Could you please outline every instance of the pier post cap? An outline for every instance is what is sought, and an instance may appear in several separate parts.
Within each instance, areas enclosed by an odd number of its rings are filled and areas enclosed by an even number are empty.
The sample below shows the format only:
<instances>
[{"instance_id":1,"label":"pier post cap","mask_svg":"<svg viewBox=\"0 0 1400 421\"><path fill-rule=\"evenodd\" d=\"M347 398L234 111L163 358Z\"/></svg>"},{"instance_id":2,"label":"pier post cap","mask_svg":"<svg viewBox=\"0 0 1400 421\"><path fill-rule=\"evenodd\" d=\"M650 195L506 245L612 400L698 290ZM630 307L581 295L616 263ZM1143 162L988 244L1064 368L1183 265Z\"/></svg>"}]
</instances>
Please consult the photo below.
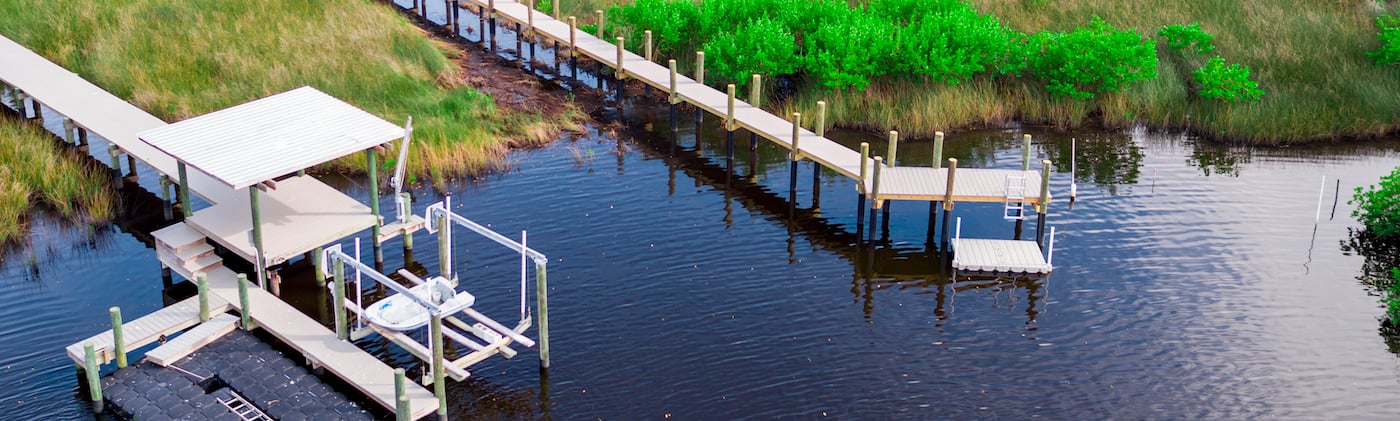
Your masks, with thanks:
<instances>
[{"instance_id":1,"label":"pier post cap","mask_svg":"<svg viewBox=\"0 0 1400 421\"><path fill-rule=\"evenodd\" d=\"M109 313L116 314L120 313L120 307L118 306L111 306L109 309Z\"/></svg>"}]
</instances>

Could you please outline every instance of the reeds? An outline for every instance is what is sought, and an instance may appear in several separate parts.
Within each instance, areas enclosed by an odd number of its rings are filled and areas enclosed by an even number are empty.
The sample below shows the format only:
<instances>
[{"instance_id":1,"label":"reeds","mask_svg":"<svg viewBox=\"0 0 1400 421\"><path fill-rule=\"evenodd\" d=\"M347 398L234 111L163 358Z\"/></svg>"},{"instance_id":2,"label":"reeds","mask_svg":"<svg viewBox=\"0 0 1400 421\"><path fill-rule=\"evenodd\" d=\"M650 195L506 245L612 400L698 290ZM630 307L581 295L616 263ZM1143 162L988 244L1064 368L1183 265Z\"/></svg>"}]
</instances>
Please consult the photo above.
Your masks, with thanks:
<instances>
[{"instance_id":1,"label":"reeds","mask_svg":"<svg viewBox=\"0 0 1400 421\"><path fill-rule=\"evenodd\" d=\"M0 118L0 244L20 238L24 234L26 215L33 207L44 206L64 218L77 222L96 225L107 222L112 218L116 205L116 198L104 173L94 161L75 155L65 155L52 139L52 135L35 126Z\"/></svg>"}]
</instances>

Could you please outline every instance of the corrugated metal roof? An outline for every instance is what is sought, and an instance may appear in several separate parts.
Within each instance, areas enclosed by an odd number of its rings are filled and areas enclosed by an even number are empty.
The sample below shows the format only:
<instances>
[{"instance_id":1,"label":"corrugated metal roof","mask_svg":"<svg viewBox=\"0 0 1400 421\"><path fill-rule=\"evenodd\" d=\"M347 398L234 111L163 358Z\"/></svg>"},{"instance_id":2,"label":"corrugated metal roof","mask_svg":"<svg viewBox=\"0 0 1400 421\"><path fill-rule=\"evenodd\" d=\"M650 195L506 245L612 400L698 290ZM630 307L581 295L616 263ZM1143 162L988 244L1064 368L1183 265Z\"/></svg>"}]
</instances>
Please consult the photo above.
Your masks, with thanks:
<instances>
[{"instance_id":1,"label":"corrugated metal roof","mask_svg":"<svg viewBox=\"0 0 1400 421\"><path fill-rule=\"evenodd\" d=\"M296 89L139 133L138 138L154 147L234 188L239 189L307 168L401 138L405 132L402 128L311 87L302 87Z\"/></svg>"}]
</instances>

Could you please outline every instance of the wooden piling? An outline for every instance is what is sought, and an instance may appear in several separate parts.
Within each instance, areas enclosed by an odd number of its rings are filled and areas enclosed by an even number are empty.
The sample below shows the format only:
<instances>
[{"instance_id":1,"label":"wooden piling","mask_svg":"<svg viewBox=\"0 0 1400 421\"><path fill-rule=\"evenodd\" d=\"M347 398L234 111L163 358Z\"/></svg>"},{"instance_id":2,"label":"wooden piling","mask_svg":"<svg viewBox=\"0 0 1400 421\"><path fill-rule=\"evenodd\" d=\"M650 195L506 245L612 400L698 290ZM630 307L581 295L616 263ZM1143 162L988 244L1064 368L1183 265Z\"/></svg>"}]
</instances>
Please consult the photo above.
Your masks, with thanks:
<instances>
[{"instance_id":1,"label":"wooden piling","mask_svg":"<svg viewBox=\"0 0 1400 421\"><path fill-rule=\"evenodd\" d=\"M874 165L872 177L871 198L871 207L874 209L878 209L882 207L882 201L879 197L881 177L881 169L883 166L883 157L879 156L873 157ZM872 212L872 219L874 214Z\"/></svg>"},{"instance_id":2,"label":"wooden piling","mask_svg":"<svg viewBox=\"0 0 1400 421\"><path fill-rule=\"evenodd\" d=\"M120 152L120 148L115 144L108 144L108 151L110 159L110 164L112 169L113 181L118 190L122 189L124 184L121 173Z\"/></svg>"},{"instance_id":3,"label":"wooden piling","mask_svg":"<svg viewBox=\"0 0 1400 421\"><path fill-rule=\"evenodd\" d=\"M402 233L403 243L404 249L410 251L414 248L413 241L413 237L412 233L405 229ZM408 192L402 192L400 195L401 199L405 205L406 209L411 213L412 207L412 195Z\"/></svg>"},{"instance_id":4,"label":"wooden piling","mask_svg":"<svg viewBox=\"0 0 1400 421\"><path fill-rule=\"evenodd\" d=\"M170 190L171 180L167 175L161 174L158 179L160 185L163 215L164 221L169 222L173 219L173 205L170 199Z\"/></svg>"},{"instance_id":5,"label":"wooden piling","mask_svg":"<svg viewBox=\"0 0 1400 421\"><path fill-rule=\"evenodd\" d=\"M252 238L255 251L254 256L256 260L253 264L255 269L255 276L258 283L264 290L270 290L276 295L280 295L279 286L269 285L266 273L264 251L264 244L262 234L260 196L258 186L249 186L250 209L252 222Z\"/></svg>"},{"instance_id":6,"label":"wooden piling","mask_svg":"<svg viewBox=\"0 0 1400 421\"><path fill-rule=\"evenodd\" d=\"M177 162L179 185L179 191L178 198L180 202L181 210L184 218L190 218L192 211L190 201L190 191L188 186L187 167L184 162Z\"/></svg>"},{"instance_id":7,"label":"wooden piling","mask_svg":"<svg viewBox=\"0 0 1400 421\"><path fill-rule=\"evenodd\" d=\"M954 203L952 199L955 176L958 162L956 158L948 158L947 183L943 202L942 229L942 243L944 252L949 251L947 247L950 237L950 224L951 220L950 215L954 207Z\"/></svg>"},{"instance_id":8,"label":"wooden piling","mask_svg":"<svg viewBox=\"0 0 1400 421\"><path fill-rule=\"evenodd\" d=\"M825 131L826 101L818 101L817 104L818 108L818 112L816 124L814 128L816 133L819 137L825 137Z\"/></svg>"},{"instance_id":9,"label":"wooden piling","mask_svg":"<svg viewBox=\"0 0 1400 421\"><path fill-rule=\"evenodd\" d=\"M790 157L793 162L796 162L800 160L800 150L799 146L801 113L795 111L792 115L792 136L791 140L792 146Z\"/></svg>"},{"instance_id":10,"label":"wooden piling","mask_svg":"<svg viewBox=\"0 0 1400 421\"><path fill-rule=\"evenodd\" d=\"M251 331L252 327L250 301L249 296L247 275L240 272L237 276L238 289L240 302L240 319L241 327L246 331ZM318 277L322 277L318 264L317 271ZM319 288L322 287L323 283L318 282L315 287ZM321 255L318 251L317 256Z\"/></svg>"},{"instance_id":11,"label":"wooden piling","mask_svg":"<svg viewBox=\"0 0 1400 421\"><path fill-rule=\"evenodd\" d=\"M539 347L540 363L541 369L546 369L550 368L548 314L548 300L547 269L545 264L536 264L536 284L538 339L537 343Z\"/></svg>"},{"instance_id":12,"label":"wooden piling","mask_svg":"<svg viewBox=\"0 0 1400 421\"><path fill-rule=\"evenodd\" d=\"M644 58L649 62L654 62L653 51L653 35L651 30L644 30Z\"/></svg>"},{"instance_id":13,"label":"wooden piling","mask_svg":"<svg viewBox=\"0 0 1400 421\"><path fill-rule=\"evenodd\" d=\"M77 129L78 135L78 141L77 146L84 146L88 145L88 131L84 128L78 125Z\"/></svg>"},{"instance_id":14,"label":"wooden piling","mask_svg":"<svg viewBox=\"0 0 1400 421\"><path fill-rule=\"evenodd\" d=\"M859 182L857 186L858 193L863 197L867 192L865 184L867 177L869 161L869 142L860 142L860 155L861 157L859 175Z\"/></svg>"},{"instance_id":15,"label":"wooden piling","mask_svg":"<svg viewBox=\"0 0 1400 421\"><path fill-rule=\"evenodd\" d=\"M556 18L556 19L560 17L560 0L551 0L552 8L552 12L553 12L552 16Z\"/></svg>"},{"instance_id":16,"label":"wooden piling","mask_svg":"<svg viewBox=\"0 0 1400 421\"><path fill-rule=\"evenodd\" d=\"M595 37L601 39L603 38L603 32L605 15L603 10L595 10L595 18L596 24L595 33L596 31Z\"/></svg>"},{"instance_id":17,"label":"wooden piling","mask_svg":"<svg viewBox=\"0 0 1400 421\"><path fill-rule=\"evenodd\" d=\"M379 186L377 162L377 154L374 149L366 149L365 152L367 162L368 184L370 196L369 201L371 212L374 217L374 224L372 227L372 243L376 267L382 266L383 260L382 244L380 239L383 220L381 216L379 202Z\"/></svg>"},{"instance_id":18,"label":"wooden piling","mask_svg":"<svg viewBox=\"0 0 1400 421\"><path fill-rule=\"evenodd\" d=\"M624 49L625 37L616 37L616 66L615 77L621 84L621 80L625 77L624 62L624 55L625 47ZM621 99L619 96L619 102Z\"/></svg>"},{"instance_id":19,"label":"wooden piling","mask_svg":"<svg viewBox=\"0 0 1400 421\"><path fill-rule=\"evenodd\" d=\"M569 55L571 59L576 59L576 52L577 19L573 16L569 16L567 19L570 27L569 40ZM571 65L576 66L576 61Z\"/></svg>"},{"instance_id":20,"label":"wooden piling","mask_svg":"<svg viewBox=\"0 0 1400 421\"><path fill-rule=\"evenodd\" d=\"M127 367L127 355L123 332L123 321L119 306L114 306L109 308L109 312L112 324L113 340L116 364L118 369Z\"/></svg>"},{"instance_id":21,"label":"wooden piling","mask_svg":"<svg viewBox=\"0 0 1400 421\"><path fill-rule=\"evenodd\" d=\"M64 117L62 121L64 132L61 138L65 143L76 143L73 134L74 129L74 125L71 119Z\"/></svg>"},{"instance_id":22,"label":"wooden piling","mask_svg":"<svg viewBox=\"0 0 1400 421\"><path fill-rule=\"evenodd\" d=\"M202 272L195 273L199 310L199 318L202 323L210 319L210 308L208 300L208 288L207 275Z\"/></svg>"},{"instance_id":23,"label":"wooden piling","mask_svg":"<svg viewBox=\"0 0 1400 421\"><path fill-rule=\"evenodd\" d=\"M938 130L935 134L932 164L933 168L940 168L942 159L944 139L944 133Z\"/></svg>"},{"instance_id":24,"label":"wooden piling","mask_svg":"<svg viewBox=\"0 0 1400 421\"><path fill-rule=\"evenodd\" d=\"M1029 162L1031 153L1031 140L1032 138L1030 134L1024 134L1023 137L1022 154L1023 158L1022 167L1022 171L1028 171L1030 166Z\"/></svg>"},{"instance_id":25,"label":"wooden piling","mask_svg":"<svg viewBox=\"0 0 1400 421\"><path fill-rule=\"evenodd\" d=\"M670 90L668 98L668 102L672 105L672 110L674 115L675 105L683 101L677 90L678 73L677 68L677 63L675 59L669 59L668 64L670 72L670 81L669 86ZM675 123L673 120L673 128L675 127Z\"/></svg>"},{"instance_id":26,"label":"wooden piling","mask_svg":"<svg viewBox=\"0 0 1400 421\"><path fill-rule=\"evenodd\" d=\"M888 161L885 163L890 167L896 167L896 158L898 139L898 135L897 131L889 131L888 136Z\"/></svg>"},{"instance_id":27,"label":"wooden piling","mask_svg":"<svg viewBox=\"0 0 1400 421\"><path fill-rule=\"evenodd\" d=\"M448 218L444 215L439 217L437 221L438 227L438 234L437 232L439 250L438 254L440 262L440 271L443 277L450 280L454 279L452 263L449 254L451 246L449 233L450 229Z\"/></svg>"},{"instance_id":28,"label":"wooden piling","mask_svg":"<svg viewBox=\"0 0 1400 421\"><path fill-rule=\"evenodd\" d=\"M430 339L432 342L432 372L434 389L434 393L438 401L438 406L437 413L440 419L444 419L447 415L447 403L445 379L444 354L442 327L442 319L440 315L436 314L430 314Z\"/></svg>"},{"instance_id":29,"label":"wooden piling","mask_svg":"<svg viewBox=\"0 0 1400 421\"><path fill-rule=\"evenodd\" d=\"M695 81L701 84L705 84L704 71L704 51L697 51L696 54Z\"/></svg>"},{"instance_id":30,"label":"wooden piling","mask_svg":"<svg viewBox=\"0 0 1400 421\"><path fill-rule=\"evenodd\" d=\"M736 95L736 86L733 84L727 84L727 105L726 112L725 129L732 132L737 129L737 121L735 117Z\"/></svg>"},{"instance_id":31,"label":"wooden piling","mask_svg":"<svg viewBox=\"0 0 1400 421\"><path fill-rule=\"evenodd\" d=\"M404 368L395 368L394 372L395 378L396 403L395 416L396 421L409 421L412 419L411 404L407 391L406 384L406 374Z\"/></svg>"},{"instance_id":32,"label":"wooden piling","mask_svg":"<svg viewBox=\"0 0 1400 421\"><path fill-rule=\"evenodd\" d=\"M345 263L339 259L336 259L333 264L332 308L333 306L335 328L337 339L343 341L348 339L347 318L347 310L344 303L345 293Z\"/></svg>"},{"instance_id":33,"label":"wooden piling","mask_svg":"<svg viewBox=\"0 0 1400 421\"><path fill-rule=\"evenodd\" d=\"M534 27L534 15L536 0L530 0L527 4L527 27L525 36L533 37L535 28Z\"/></svg>"},{"instance_id":34,"label":"wooden piling","mask_svg":"<svg viewBox=\"0 0 1400 421\"><path fill-rule=\"evenodd\" d=\"M103 412L103 398L99 374L99 366L97 362L94 346L90 341L84 344L84 372L89 390L90 398L94 406L94 411L98 413Z\"/></svg>"}]
</instances>

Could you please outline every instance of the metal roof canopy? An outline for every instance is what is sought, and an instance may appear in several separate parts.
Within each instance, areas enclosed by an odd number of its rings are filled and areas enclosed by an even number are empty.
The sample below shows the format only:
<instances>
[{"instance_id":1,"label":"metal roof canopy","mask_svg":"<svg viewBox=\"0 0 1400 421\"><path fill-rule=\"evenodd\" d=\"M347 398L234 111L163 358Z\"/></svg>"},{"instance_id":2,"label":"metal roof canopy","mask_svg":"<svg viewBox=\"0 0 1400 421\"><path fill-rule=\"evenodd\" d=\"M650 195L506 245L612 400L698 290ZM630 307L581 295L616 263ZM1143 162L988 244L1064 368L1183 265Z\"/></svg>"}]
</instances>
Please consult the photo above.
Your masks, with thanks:
<instances>
[{"instance_id":1,"label":"metal roof canopy","mask_svg":"<svg viewBox=\"0 0 1400 421\"><path fill-rule=\"evenodd\" d=\"M183 162L206 173L236 190L247 187L402 138L404 129L309 86L299 88L139 133L141 140Z\"/></svg>"}]
</instances>

